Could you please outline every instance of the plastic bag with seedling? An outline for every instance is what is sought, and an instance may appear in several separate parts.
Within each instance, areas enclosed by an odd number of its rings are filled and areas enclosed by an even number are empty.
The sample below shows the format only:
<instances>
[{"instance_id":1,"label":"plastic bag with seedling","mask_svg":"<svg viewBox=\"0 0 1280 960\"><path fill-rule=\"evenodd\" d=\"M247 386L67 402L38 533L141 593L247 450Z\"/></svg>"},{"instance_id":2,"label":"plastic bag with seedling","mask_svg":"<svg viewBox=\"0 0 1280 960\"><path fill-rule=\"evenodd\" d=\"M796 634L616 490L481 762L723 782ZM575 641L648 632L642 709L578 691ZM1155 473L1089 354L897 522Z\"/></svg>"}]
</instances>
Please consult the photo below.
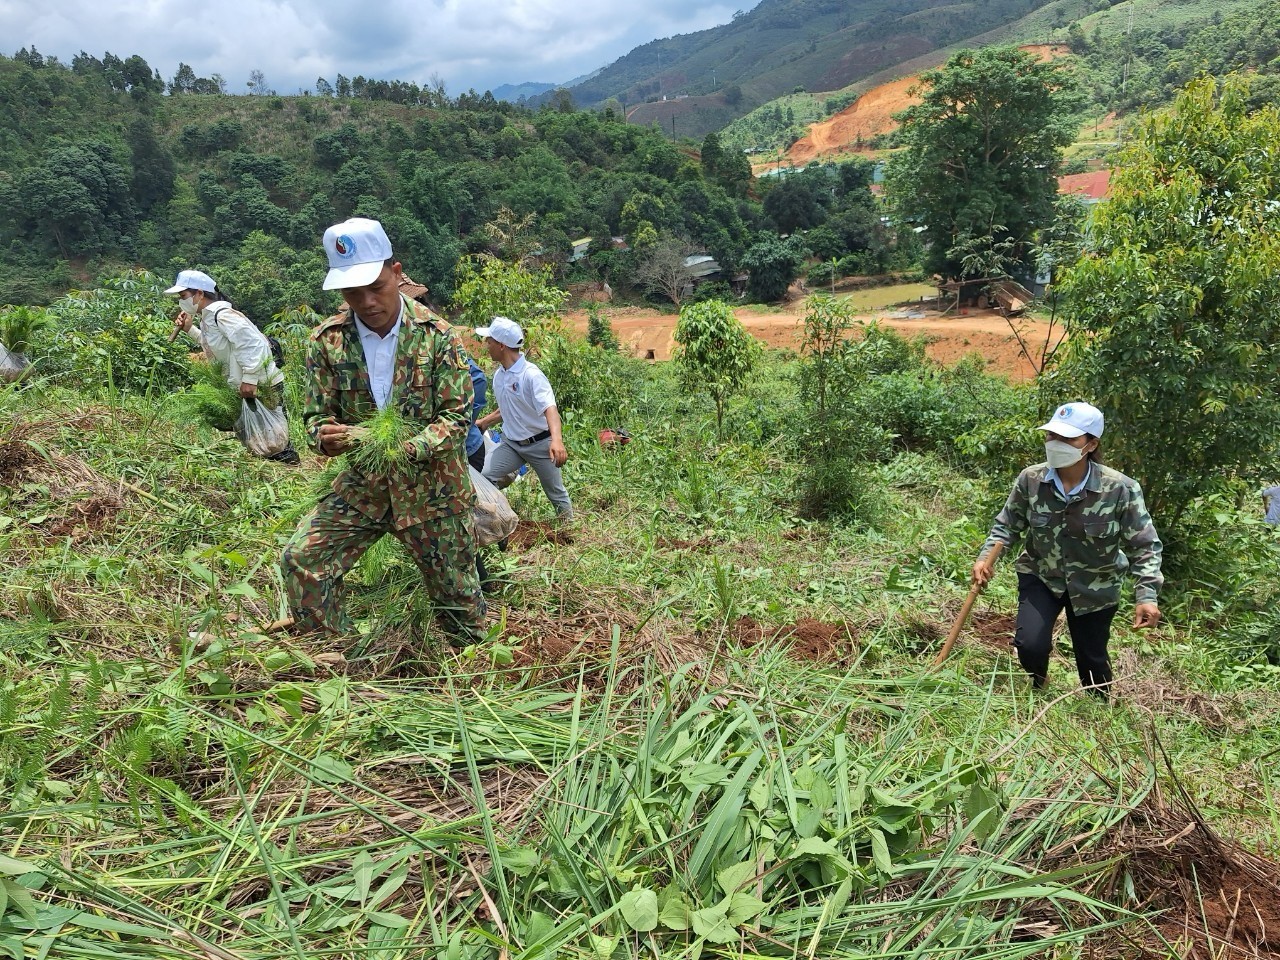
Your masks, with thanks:
<instances>
[{"instance_id":1,"label":"plastic bag with seedling","mask_svg":"<svg viewBox=\"0 0 1280 960\"><path fill-rule=\"evenodd\" d=\"M504 494L473 467L469 467L470 476L476 495L476 506L474 510L475 533L477 546L484 547L504 540L513 533L518 525L518 517L510 506Z\"/></svg>"},{"instance_id":2,"label":"plastic bag with seedling","mask_svg":"<svg viewBox=\"0 0 1280 960\"><path fill-rule=\"evenodd\" d=\"M348 462L363 474L386 475L402 469L410 460L404 445L418 433L412 423L405 419L397 408L389 404L368 420L350 429L349 437L354 444L347 452Z\"/></svg>"},{"instance_id":3,"label":"plastic bag with seedling","mask_svg":"<svg viewBox=\"0 0 1280 960\"><path fill-rule=\"evenodd\" d=\"M248 450L258 457L267 458L283 452L289 445L290 441L287 418L282 406L269 406L262 398L249 398L241 401L240 414L234 425L234 432Z\"/></svg>"}]
</instances>

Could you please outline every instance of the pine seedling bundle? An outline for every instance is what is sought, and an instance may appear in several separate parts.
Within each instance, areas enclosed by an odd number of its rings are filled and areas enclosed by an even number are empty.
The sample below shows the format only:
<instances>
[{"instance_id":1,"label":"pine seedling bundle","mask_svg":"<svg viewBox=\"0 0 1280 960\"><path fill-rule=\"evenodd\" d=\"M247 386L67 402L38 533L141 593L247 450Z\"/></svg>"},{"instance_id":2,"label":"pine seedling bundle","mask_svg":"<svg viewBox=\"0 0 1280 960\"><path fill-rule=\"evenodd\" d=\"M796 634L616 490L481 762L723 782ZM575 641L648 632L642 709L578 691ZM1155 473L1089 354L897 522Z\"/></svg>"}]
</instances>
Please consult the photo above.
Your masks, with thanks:
<instances>
[{"instance_id":1,"label":"pine seedling bundle","mask_svg":"<svg viewBox=\"0 0 1280 960\"><path fill-rule=\"evenodd\" d=\"M202 421L217 430L232 432L241 412L242 400L237 389L227 382L224 368L219 364L196 362L191 364L193 386L175 399L177 409L184 419ZM276 409L281 403L281 390L278 385L258 384L256 400L268 409Z\"/></svg>"},{"instance_id":2,"label":"pine seedling bundle","mask_svg":"<svg viewBox=\"0 0 1280 960\"><path fill-rule=\"evenodd\" d=\"M183 419L203 421L214 429L228 432L232 431L241 411L241 397L227 382L220 366L206 363L192 363L193 385L175 398L176 407Z\"/></svg>"},{"instance_id":3,"label":"pine seedling bundle","mask_svg":"<svg viewBox=\"0 0 1280 960\"><path fill-rule=\"evenodd\" d=\"M389 474L403 467L409 459L403 445L415 436L417 431L411 423L405 419L394 405L388 404L373 417L352 429L350 435L355 444L347 453L348 461L361 472L367 474Z\"/></svg>"}]
</instances>

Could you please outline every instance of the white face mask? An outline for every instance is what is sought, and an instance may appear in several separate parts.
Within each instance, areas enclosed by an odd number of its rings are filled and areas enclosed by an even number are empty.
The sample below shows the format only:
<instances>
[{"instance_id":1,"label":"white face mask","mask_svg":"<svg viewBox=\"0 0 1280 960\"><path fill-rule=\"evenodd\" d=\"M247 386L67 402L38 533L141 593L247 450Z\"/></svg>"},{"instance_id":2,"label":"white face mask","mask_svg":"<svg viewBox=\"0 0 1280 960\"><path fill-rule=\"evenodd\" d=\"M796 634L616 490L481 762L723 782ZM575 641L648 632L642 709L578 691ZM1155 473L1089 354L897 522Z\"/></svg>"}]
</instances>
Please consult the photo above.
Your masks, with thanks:
<instances>
[{"instance_id":1,"label":"white face mask","mask_svg":"<svg viewBox=\"0 0 1280 960\"><path fill-rule=\"evenodd\" d=\"M191 297L183 297L179 299L179 304L183 311L192 316L196 315L199 311L195 299Z\"/></svg>"},{"instance_id":2,"label":"white face mask","mask_svg":"<svg viewBox=\"0 0 1280 960\"><path fill-rule=\"evenodd\" d=\"M1064 441L1058 440L1049 440L1044 443L1047 464L1051 467L1058 469L1069 467L1079 462L1084 455L1084 451Z\"/></svg>"}]
</instances>

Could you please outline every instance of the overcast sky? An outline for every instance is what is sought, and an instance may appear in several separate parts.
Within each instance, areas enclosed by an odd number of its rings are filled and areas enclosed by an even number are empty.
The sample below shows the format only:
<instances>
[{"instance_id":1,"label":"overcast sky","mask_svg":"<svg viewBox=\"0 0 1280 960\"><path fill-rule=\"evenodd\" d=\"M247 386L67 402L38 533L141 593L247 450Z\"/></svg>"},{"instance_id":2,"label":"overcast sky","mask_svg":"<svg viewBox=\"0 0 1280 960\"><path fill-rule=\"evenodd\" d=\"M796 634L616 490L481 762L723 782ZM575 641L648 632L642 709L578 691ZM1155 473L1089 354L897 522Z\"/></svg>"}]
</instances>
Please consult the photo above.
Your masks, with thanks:
<instances>
[{"instance_id":1,"label":"overcast sky","mask_svg":"<svg viewBox=\"0 0 1280 960\"><path fill-rule=\"evenodd\" d=\"M0 0L0 32L7 56L30 44L67 62L82 49L100 58L105 50L123 57L137 52L168 81L181 61L190 64L199 76L221 73L231 92L245 92L249 71L261 68L270 87L285 95L313 87L318 76L332 81L338 73L425 83L433 72L443 77L451 94L524 81L563 82L607 64L648 40L699 30L728 21L736 9L753 7L756 0L701 4L680 0L576 0L207 0Z\"/></svg>"}]
</instances>

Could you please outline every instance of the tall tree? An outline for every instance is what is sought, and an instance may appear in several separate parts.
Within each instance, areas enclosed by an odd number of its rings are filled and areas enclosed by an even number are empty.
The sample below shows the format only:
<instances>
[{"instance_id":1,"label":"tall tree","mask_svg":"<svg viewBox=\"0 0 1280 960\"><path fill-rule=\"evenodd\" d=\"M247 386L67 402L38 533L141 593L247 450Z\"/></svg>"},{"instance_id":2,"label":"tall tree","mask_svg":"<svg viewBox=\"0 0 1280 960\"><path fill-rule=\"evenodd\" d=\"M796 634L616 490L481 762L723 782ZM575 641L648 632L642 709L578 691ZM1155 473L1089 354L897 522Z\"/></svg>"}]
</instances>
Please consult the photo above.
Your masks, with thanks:
<instances>
[{"instance_id":1,"label":"tall tree","mask_svg":"<svg viewBox=\"0 0 1280 960\"><path fill-rule=\"evenodd\" d=\"M926 268L949 278L963 274L958 247L986 237L989 246L1002 245L1017 261L1026 263L1035 231L1052 217L1060 149L1075 138L1070 116L1075 104L1075 79L1060 62L1047 62L1013 47L957 52L943 68L921 74L922 101L897 116L902 124L898 138L908 148L888 165L889 198L901 218L927 226Z\"/></svg>"},{"instance_id":2,"label":"tall tree","mask_svg":"<svg viewBox=\"0 0 1280 960\"><path fill-rule=\"evenodd\" d=\"M1280 458L1280 435L1276 429L1276 397L1280 382L1280 307L1271 282L1280 272L1280 157L1270 146L1280 141L1280 115L1273 106L1251 113L1245 82L1230 79L1220 91L1213 78L1192 82L1170 112L1145 119L1135 143L1125 151L1112 181L1111 198L1097 209L1086 238L1086 253L1063 283L1071 334L1060 378L1066 381L1055 400L1082 393L1106 413L1109 457L1141 482L1156 521L1175 527L1190 502L1228 478L1260 479Z\"/></svg>"}]
</instances>

